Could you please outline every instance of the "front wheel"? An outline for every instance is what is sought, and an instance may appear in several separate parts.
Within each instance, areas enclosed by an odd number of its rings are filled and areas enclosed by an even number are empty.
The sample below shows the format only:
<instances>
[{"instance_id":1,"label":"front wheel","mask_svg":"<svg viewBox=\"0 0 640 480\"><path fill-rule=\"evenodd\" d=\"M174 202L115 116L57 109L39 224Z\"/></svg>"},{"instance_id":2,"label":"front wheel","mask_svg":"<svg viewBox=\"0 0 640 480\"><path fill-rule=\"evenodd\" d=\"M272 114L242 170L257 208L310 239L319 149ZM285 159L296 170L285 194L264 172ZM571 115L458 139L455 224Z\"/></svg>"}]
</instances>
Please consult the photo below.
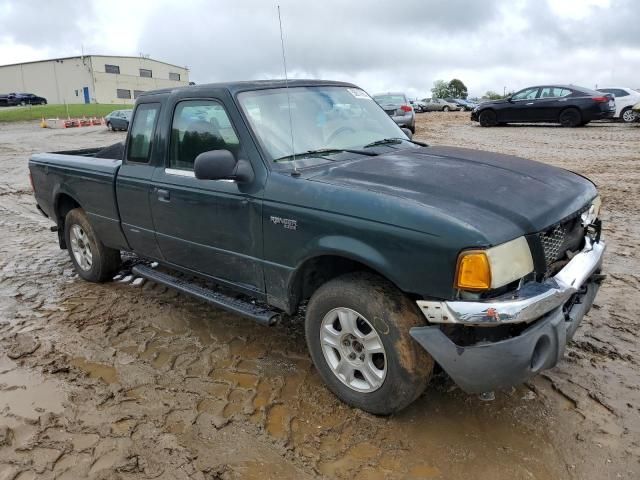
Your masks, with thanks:
<instances>
[{"instance_id":1,"label":"front wheel","mask_svg":"<svg viewBox=\"0 0 640 480\"><path fill-rule=\"evenodd\" d=\"M443 107L443 112L449 112L449 110L450 110L448 106L444 106L446 107Z\"/></svg>"},{"instance_id":2,"label":"front wheel","mask_svg":"<svg viewBox=\"0 0 640 480\"><path fill-rule=\"evenodd\" d=\"M372 274L364 273L352 273L336 278L321 286L312 296L307 308L305 327L308 347L314 363L320 375L331 391L344 402L373 414L388 415L399 411L415 400L425 389L433 369L434 361L408 333L413 326L425 326L425 321L413 302L389 282Z\"/></svg>"},{"instance_id":3,"label":"front wheel","mask_svg":"<svg viewBox=\"0 0 640 480\"><path fill-rule=\"evenodd\" d=\"M65 241L74 267L79 276L88 281L95 282L103 282L112 278L118 270L121 264L121 259L119 250L106 247L98 238L82 209L77 208L68 212L65 219Z\"/></svg>"},{"instance_id":4,"label":"front wheel","mask_svg":"<svg viewBox=\"0 0 640 480\"><path fill-rule=\"evenodd\" d=\"M497 119L497 114L492 110L485 110L480 113L478 118L479 122L482 127L487 127L494 126L498 124Z\"/></svg>"}]
</instances>

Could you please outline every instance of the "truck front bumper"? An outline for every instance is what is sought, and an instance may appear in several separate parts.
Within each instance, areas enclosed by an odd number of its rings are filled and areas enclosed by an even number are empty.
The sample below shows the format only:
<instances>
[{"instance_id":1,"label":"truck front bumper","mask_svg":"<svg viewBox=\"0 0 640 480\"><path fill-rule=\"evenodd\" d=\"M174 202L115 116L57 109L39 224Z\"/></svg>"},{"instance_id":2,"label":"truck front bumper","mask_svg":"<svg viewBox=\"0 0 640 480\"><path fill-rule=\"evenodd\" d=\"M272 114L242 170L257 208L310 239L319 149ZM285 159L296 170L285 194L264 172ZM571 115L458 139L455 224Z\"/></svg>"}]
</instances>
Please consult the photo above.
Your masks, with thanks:
<instances>
[{"instance_id":1,"label":"truck front bumper","mask_svg":"<svg viewBox=\"0 0 640 480\"><path fill-rule=\"evenodd\" d=\"M554 367L562 357L567 343L572 337L585 314L589 311L599 287L600 278L596 273L601 268L605 245L604 241L594 242L586 236L585 246L557 275L541 283L533 282L526 284L515 293L492 299L480 301L418 301L419 307L431 323L466 325L470 328L485 328L518 323L531 325L516 336L493 342L483 342L468 346L457 345L436 325L412 328L410 334L440 365L461 388L470 393L479 393L512 386L524 382L542 370Z\"/></svg>"}]
</instances>

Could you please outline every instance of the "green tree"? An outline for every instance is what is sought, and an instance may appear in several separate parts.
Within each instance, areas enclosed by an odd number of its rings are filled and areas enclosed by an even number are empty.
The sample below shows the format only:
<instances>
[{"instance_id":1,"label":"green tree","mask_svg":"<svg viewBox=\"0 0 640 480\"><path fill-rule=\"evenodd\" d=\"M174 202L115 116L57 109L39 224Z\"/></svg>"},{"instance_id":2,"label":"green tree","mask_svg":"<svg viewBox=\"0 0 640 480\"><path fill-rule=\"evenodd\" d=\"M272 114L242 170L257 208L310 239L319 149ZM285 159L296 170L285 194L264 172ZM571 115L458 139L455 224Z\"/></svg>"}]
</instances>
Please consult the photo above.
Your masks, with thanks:
<instances>
[{"instance_id":1,"label":"green tree","mask_svg":"<svg viewBox=\"0 0 640 480\"><path fill-rule=\"evenodd\" d=\"M504 97L500 94L494 91L493 91L490 90L485 93L484 97L488 98L490 100L497 100L502 98Z\"/></svg>"},{"instance_id":2,"label":"green tree","mask_svg":"<svg viewBox=\"0 0 640 480\"><path fill-rule=\"evenodd\" d=\"M451 97L455 98L459 98L466 99L468 95L468 91L465 85L461 80L454 78L449 82L448 87L449 92Z\"/></svg>"},{"instance_id":3,"label":"green tree","mask_svg":"<svg viewBox=\"0 0 640 480\"><path fill-rule=\"evenodd\" d=\"M443 80L437 80L434 82L434 86L431 90L433 98L445 98L450 96L449 84Z\"/></svg>"}]
</instances>

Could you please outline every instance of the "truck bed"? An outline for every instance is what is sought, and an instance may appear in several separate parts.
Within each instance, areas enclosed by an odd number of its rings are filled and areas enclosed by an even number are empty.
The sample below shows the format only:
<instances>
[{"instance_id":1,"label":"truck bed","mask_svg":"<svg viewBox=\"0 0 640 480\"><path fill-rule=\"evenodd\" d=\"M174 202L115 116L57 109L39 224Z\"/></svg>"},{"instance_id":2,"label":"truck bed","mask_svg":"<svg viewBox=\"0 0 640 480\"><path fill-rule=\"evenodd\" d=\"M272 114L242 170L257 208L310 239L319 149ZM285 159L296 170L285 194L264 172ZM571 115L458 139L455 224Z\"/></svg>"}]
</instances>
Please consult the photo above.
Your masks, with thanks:
<instances>
[{"instance_id":1,"label":"truck bed","mask_svg":"<svg viewBox=\"0 0 640 480\"><path fill-rule=\"evenodd\" d=\"M115 179L122 162L120 159L102 158L97 157L106 149L102 147L93 149L85 149L54 153L35 154L30 158L29 167L38 206L46 215L60 224L58 220L61 202L75 203L82 206L97 234L105 245L120 248L127 245L121 230L115 191Z\"/></svg>"}]
</instances>

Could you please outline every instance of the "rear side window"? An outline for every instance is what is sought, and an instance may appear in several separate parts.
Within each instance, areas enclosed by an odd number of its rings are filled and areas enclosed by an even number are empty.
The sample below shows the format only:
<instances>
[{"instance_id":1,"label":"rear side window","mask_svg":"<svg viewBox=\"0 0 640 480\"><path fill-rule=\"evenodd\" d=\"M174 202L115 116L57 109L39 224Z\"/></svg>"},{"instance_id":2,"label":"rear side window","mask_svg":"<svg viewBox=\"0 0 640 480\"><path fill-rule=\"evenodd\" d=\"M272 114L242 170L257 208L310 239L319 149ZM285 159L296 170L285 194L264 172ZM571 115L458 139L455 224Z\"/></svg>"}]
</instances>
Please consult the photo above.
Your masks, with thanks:
<instances>
[{"instance_id":1,"label":"rear side window","mask_svg":"<svg viewBox=\"0 0 640 480\"><path fill-rule=\"evenodd\" d=\"M572 93L570 89L558 87L543 87L539 98L557 98L566 96Z\"/></svg>"},{"instance_id":2,"label":"rear side window","mask_svg":"<svg viewBox=\"0 0 640 480\"><path fill-rule=\"evenodd\" d=\"M240 148L239 141L224 107L218 102L210 100L190 100L180 102L176 107L173 119L169 155L169 167L174 169L193 170L195 159L199 154L208 151L220 149L229 150L237 156Z\"/></svg>"},{"instance_id":3,"label":"rear side window","mask_svg":"<svg viewBox=\"0 0 640 480\"><path fill-rule=\"evenodd\" d=\"M147 104L140 104L136 110L130 130L127 158L127 160L133 162L148 163L150 156L152 140L160 108L160 104L156 103L149 103Z\"/></svg>"}]
</instances>

